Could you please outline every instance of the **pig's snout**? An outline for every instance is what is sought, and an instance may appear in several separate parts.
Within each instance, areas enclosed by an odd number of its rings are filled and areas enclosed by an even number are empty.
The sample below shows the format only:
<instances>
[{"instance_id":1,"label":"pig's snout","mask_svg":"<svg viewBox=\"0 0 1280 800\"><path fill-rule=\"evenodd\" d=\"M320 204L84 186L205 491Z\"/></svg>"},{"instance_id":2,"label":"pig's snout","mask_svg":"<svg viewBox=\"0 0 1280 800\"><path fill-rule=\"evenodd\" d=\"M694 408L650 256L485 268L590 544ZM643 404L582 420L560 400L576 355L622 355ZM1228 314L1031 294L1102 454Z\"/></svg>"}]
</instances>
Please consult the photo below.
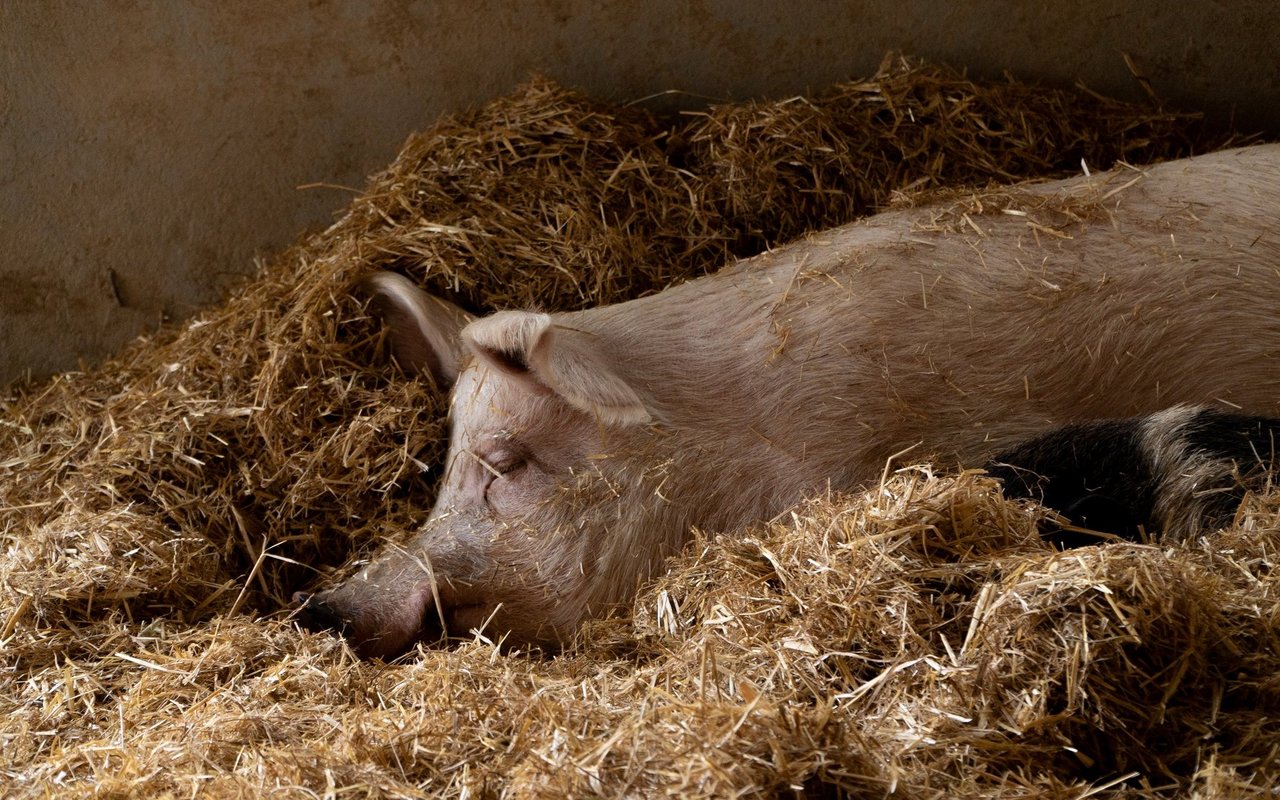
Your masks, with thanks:
<instances>
[{"instance_id":1,"label":"pig's snout","mask_svg":"<svg viewBox=\"0 0 1280 800\"><path fill-rule=\"evenodd\" d=\"M370 584L362 575L330 590L315 593L297 592L293 595L294 619L304 629L314 632L334 632L346 639L361 657L389 659L402 654L419 642L433 643L480 625L488 612L486 606L469 602L450 586L441 584L433 593L430 582L424 581L402 587L402 591L387 591L388 585Z\"/></svg>"},{"instance_id":2,"label":"pig's snout","mask_svg":"<svg viewBox=\"0 0 1280 800\"><path fill-rule=\"evenodd\" d=\"M361 657L389 659L404 653L419 641L435 641L443 637L444 630L435 607L426 608L414 596L387 598L358 585L344 584L334 589L313 594L298 592L294 594L295 619L300 626L312 632L333 632L343 637Z\"/></svg>"},{"instance_id":3,"label":"pig's snout","mask_svg":"<svg viewBox=\"0 0 1280 800\"><path fill-rule=\"evenodd\" d=\"M348 625L347 620L332 607L321 595L295 592L292 598L296 610L294 617L300 626L307 630L314 632L333 631L345 636Z\"/></svg>"}]
</instances>

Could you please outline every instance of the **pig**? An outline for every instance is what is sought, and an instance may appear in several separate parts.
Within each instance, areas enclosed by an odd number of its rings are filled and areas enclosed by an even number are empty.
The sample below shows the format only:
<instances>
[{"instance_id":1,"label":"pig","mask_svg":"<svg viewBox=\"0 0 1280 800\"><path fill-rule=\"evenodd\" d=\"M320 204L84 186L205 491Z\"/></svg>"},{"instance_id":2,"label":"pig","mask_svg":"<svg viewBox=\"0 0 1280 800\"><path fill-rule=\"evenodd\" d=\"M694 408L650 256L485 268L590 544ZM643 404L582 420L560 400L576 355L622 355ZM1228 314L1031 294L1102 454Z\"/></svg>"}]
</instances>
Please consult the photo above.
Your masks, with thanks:
<instances>
[{"instance_id":1,"label":"pig","mask_svg":"<svg viewBox=\"0 0 1280 800\"><path fill-rule=\"evenodd\" d=\"M1280 391L1280 145L1235 149L1140 169L1126 167L1050 183L1014 185L887 211L789 244L648 297L567 314L510 309L477 319L393 273L374 274L367 286L386 321L397 360L450 390L450 450L434 507L410 545L389 548L353 576L327 591L295 596L304 625L340 630L363 657L393 658L420 643L479 632L508 646L556 649L571 640L582 621L628 604L642 584L689 540L691 528L728 532L774 516L814 492L867 486L904 452L946 466L976 465L1063 426L1152 415L1184 404L1274 417Z\"/></svg>"}]
</instances>

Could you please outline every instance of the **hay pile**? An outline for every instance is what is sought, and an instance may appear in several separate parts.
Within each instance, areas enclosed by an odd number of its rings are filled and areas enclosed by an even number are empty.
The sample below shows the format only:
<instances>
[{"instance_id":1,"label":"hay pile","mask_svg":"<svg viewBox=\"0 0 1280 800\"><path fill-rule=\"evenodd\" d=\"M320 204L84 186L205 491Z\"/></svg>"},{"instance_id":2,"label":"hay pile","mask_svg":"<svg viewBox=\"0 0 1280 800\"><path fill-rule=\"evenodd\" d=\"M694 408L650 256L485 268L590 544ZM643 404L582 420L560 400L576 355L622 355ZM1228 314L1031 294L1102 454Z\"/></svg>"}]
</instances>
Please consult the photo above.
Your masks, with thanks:
<instances>
[{"instance_id":1,"label":"hay pile","mask_svg":"<svg viewBox=\"0 0 1280 800\"><path fill-rule=\"evenodd\" d=\"M20 796L313 796L852 795L1077 797L1092 788L1119 796L1261 797L1275 781L1280 707L1280 599L1273 575L1277 509L1259 502L1230 535L1177 549L1132 545L1054 554L1034 534L1034 511L1003 501L986 478L907 473L870 495L825 498L770 526L703 541L637 603L634 617L590 624L578 649L553 661L497 652L485 641L391 666L356 662L332 636L300 634L279 612L289 594L423 519L443 450L442 401L432 386L388 370L379 333L347 288L371 269L395 269L476 311L519 305L568 310L633 297L886 204L894 193L1000 181L1187 155L1230 143L1194 118L1015 83L974 84L947 70L894 59L875 76L806 98L718 107L672 120L593 101L543 80L414 137L334 226L281 255L223 306L136 344L100 369L9 388L0 403L0 735L5 795Z\"/></svg>"}]
</instances>

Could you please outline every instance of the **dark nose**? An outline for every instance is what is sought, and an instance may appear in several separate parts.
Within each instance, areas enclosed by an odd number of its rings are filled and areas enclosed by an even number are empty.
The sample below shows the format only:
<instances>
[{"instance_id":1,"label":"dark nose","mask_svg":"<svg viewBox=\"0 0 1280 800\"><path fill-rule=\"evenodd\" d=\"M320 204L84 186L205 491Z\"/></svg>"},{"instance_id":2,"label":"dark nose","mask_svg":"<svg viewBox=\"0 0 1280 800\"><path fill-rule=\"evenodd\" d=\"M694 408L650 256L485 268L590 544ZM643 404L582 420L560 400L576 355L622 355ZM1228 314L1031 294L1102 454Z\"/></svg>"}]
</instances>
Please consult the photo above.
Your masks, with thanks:
<instances>
[{"instance_id":1,"label":"dark nose","mask_svg":"<svg viewBox=\"0 0 1280 800\"><path fill-rule=\"evenodd\" d=\"M314 632L333 631L343 634L347 626L346 620L333 609L320 595L297 592L293 596L293 602L297 608L294 618L304 629Z\"/></svg>"}]
</instances>

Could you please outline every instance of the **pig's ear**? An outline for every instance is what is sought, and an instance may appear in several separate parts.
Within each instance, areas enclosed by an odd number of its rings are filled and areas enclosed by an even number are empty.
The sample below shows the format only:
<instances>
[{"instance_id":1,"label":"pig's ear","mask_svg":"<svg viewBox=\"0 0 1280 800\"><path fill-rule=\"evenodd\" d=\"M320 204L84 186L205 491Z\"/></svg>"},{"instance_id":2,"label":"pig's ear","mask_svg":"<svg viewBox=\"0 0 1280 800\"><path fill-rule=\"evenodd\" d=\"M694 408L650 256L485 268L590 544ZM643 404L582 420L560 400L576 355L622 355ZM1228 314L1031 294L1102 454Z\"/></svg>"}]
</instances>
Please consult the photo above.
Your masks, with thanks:
<instances>
[{"instance_id":1,"label":"pig's ear","mask_svg":"<svg viewBox=\"0 0 1280 800\"><path fill-rule=\"evenodd\" d=\"M392 272L378 272L364 279L359 286L371 297L371 307L387 325L393 354L402 367L414 373L428 372L440 388L448 388L456 379L465 350L459 333L472 319L465 311L447 301L424 292L405 277Z\"/></svg>"},{"instance_id":2,"label":"pig's ear","mask_svg":"<svg viewBox=\"0 0 1280 800\"><path fill-rule=\"evenodd\" d=\"M596 336L585 331L555 325L549 316L540 312L500 312L469 325L463 332L463 338L481 360L538 393L554 393L575 408L594 415L604 423L621 425L639 424L650 421L651 415L635 391L613 370L609 356Z\"/></svg>"}]
</instances>

